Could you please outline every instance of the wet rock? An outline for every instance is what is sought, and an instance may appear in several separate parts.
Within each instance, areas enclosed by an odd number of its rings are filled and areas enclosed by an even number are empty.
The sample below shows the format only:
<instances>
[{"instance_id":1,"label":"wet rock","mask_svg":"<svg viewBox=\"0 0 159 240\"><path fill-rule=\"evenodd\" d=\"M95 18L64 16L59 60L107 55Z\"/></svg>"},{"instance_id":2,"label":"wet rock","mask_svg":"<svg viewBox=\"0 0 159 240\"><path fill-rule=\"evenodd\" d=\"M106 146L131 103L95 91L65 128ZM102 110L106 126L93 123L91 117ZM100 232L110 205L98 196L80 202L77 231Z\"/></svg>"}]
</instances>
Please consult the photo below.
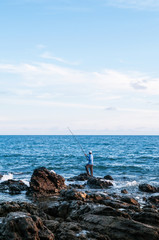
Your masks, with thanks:
<instances>
[{"instance_id":1,"label":"wet rock","mask_svg":"<svg viewBox=\"0 0 159 240\"><path fill-rule=\"evenodd\" d=\"M0 174L0 179L4 176Z\"/></svg>"},{"instance_id":2,"label":"wet rock","mask_svg":"<svg viewBox=\"0 0 159 240\"><path fill-rule=\"evenodd\" d=\"M138 206L140 206L140 205L137 200L134 200L136 199L129 197L125 197L125 196L120 199L120 200L127 203Z\"/></svg>"},{"instance_id":3,"label":"wet rock","mask_svg":"<svg viewBox=\"0 0 159 240\"><path fill-rule=\"evenodd\" d=\"M1 240L16 240L14 239L23 240L29 240L27 239L38 240L42 239L49 240L53 240L55 239L53 233L45 226L40 218L36 216L31 216L30 214L22 212L11 212L13 213L9 213L6 218L3 219L3 224L1 225L0 232Z\"/></svg>"},{"instance_id":4,"label":"wet rock","mask_svg":"<svg viewBox=\"0 0 159 240\"><path fill-rule=\"evenodd\" d=\"M55 173L56 172L51 172L47 169L43 167L40 168L36 169L35 169L31 178L30 185L30 189L28 192L28 194L33 193L34 195L41 196L48 196L56 193L60 191L61 189L66 188L65 181L65 179L61 176Z\"/></svg>"},{"instance_id":5,"label":"wet rock","mask_svg":"<svg viewBox=\"0 0 159 240\"><path fill-rule=\"evenodd\" d=\"M125 189L124 189L120 191L122 192L120 193L127 194L128 194L128 191Z\"/></svg>"},{"instance_id":6,"label":"wet rock","mask_svg":"<svg viewBox=\"0 0 159 240\"><path fill-rule=\"evenodd\" d=\"M96 203L101 203L105 200L111 199L111 197L106 194L98 193L88 193L87 195L87 199L88 199Z\"/></svg>"},{"instance_id":7,"label":"wet rock","mask_svg":"<svg viewBox=\"0 0 159 240\"><path fill-rule=\"evenodd\" d=\"M66 180L71 181L85 181L89 179L91 177L89 175L85 173L81 173L80 175L72 177Z\"/></svg>"},{"instance_id":8,"label":"wet rock","mask_svg":"<svg viewBox=\"0 0 159 240\"><path fill-rule=\"evenodd\" d=\"M115 180L111 177L113 176L107 175L103 177L105 178L103 179L110 180Z\"/></svg>"},{"instance_id":9,"label":"wet rock","mask_svg":"<svg viewBox=\"0 0 159 240\"><path fill-rule=\"evenodd\" d=\"M16 180L6 180L8 181L1 182L0 185L0 191L3 192L8 192L10 194L19 194L22 192L20 191L25 191L29 188L28 187L23 181L19 180L18 181Z\"/></svg>"},{"instance_id":10,"label":"wet rock","mask_svg":"<svg viewBox=\"0 0 159 240\"><path fill-rule=\"evenodd\" d=\"M68 190L61 190L60 195L64 198L68 200L82 200L86 199L87 195L85 192L78 191L74 189L70 189Z\"/></svg>"},{"instance_id":11,"label":"wet rock","mask_svg":"<svg viewBox=\"0 0 159 240\"><path fill-rule=\"evenodd\" d=\"M152 186L148 184L140 184L139 186L139 190L145 192L153 193L158 192L158 189L157 188Z\"/></svg>"},{"instance_id":12,"label":"wet rock","mask_svg":"<svg viewBox=\"0 0 159 240\"><path fill-rule=\"evenodd\" d=\"M85 185L77 184L69 184L69 188L80 189L84 189L85 187Z\"/></svg>"},{"instance_id":13,"label":"wet rock","mask_svg":"<svg viewBox=\"0 0 159 240\"><path fill-rule=\"evenodd\" d=\"M98 189L102 189L107 188L111 186L113 186L113 184L111 182L101 178L90 177L87 182L87 184L88 184L90 188Z\"/></svg>"}]
</instances>

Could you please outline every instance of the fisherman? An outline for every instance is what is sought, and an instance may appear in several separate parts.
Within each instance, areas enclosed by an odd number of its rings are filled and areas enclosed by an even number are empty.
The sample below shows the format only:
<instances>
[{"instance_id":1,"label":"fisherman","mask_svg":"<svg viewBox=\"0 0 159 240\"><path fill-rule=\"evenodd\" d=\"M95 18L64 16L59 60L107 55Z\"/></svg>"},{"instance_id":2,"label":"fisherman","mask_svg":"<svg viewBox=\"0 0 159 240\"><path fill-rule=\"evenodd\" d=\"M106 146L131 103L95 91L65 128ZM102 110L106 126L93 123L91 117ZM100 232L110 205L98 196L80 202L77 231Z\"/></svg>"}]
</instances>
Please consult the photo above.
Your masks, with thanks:
<instances>
[{"instance_id":1,"label":"fisherman","mask_svg":"<svg viewBox=\"0 0 159 240\"><path fill-rule=\"evenodd\" d=\"M86 153L85 155L88 161L87 165L85 166L87 174L90 175L89 172L89 168L90 170L91 176L93 176L93 156L92 151L89 151L89 153L88 157Z\"/></svg>"}]
</instances>

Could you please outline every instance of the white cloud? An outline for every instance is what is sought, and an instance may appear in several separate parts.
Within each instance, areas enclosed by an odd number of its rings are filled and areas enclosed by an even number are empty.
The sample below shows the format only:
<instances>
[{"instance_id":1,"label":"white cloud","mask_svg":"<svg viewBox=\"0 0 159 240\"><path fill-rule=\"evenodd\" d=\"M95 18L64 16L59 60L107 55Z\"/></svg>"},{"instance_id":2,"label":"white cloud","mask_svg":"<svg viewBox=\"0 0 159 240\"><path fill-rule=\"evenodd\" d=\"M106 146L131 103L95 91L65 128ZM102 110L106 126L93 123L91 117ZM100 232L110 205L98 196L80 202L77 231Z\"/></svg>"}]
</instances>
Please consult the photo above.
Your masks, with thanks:
<instances>
[{"instance_id":1,"label":"white cloud","mask_svg":"<svg viewBox=\"0 0 159 240\"><path fill-rule=\"evenodd\" d=\"M62 58L56 57L51 55L51 53L47 52L43 52L45 53L41 54L41 57L45 59L49 59L54 60L58 62L63 63L69 65L79 65L79 62L70 62L66 60L65 60Z\"/></svg>"},{"instance_id":2,"label":"white cloud","mask_svg":"<svg viewBox=\"0 0 159 240\"><path fill-rule=\"evenodd\" d=\"M17 65L9 64L0 64L0 72L6 72L21 76L22 78L23 85L30 87L40 88L53 86L65 91L68 90L74 91L79 94L90 94L92 93L98 97L105 97L110 100L114 98L118 99L121 98L123 93L141 92L140 93L153 95L158 94L159 84L159 78L153 78L148 75L136 72L130 72L124 73L110 69L106 69L102 71L98 72L91 72L81 71L76 69L63 67L54 64L42 63L35 63L33 64L21 64Z\"/></svg>"}]
</instances>

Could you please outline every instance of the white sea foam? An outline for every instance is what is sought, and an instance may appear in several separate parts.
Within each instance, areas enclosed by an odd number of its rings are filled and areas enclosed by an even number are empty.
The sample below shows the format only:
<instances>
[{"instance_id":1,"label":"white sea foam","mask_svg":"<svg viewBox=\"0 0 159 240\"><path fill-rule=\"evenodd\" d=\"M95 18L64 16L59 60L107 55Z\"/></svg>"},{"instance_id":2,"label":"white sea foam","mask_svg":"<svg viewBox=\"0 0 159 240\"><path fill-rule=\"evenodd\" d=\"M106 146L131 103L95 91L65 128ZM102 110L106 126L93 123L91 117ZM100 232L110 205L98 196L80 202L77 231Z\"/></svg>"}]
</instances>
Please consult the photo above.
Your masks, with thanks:
<instances>
[{"instance_id":1,"label":"white sea foam","mask_svg":"<svg viewBox=\"0 0 159 240\"><path fill-rule=\"evenodd\" d=\"M1 177L1 181L6 181L10 179L13 179L13 175L14 174L10 173L6 175L3 175L2 179Z\"/></svg>"},{"instance_id":2,"label":"white sea foam","mask_svg":"<svg viewBox=\"0 0 159 240\"><path fill-rule=\"evenodd\" d=\"M22 179L23 184L24 182L29 188L29 181L25 180Z\"/></svg>"},{"instance_id":3,"label":"white sea foam","mask_svg":"<svg viewBox=\"0 0 159 240\"><path fill-rule=\"evenodd\" d=\"M135 181L131 181L126 183L126 187L134 186L138 185L138 182L134 180Z\"/></svg>"}]
</instances>

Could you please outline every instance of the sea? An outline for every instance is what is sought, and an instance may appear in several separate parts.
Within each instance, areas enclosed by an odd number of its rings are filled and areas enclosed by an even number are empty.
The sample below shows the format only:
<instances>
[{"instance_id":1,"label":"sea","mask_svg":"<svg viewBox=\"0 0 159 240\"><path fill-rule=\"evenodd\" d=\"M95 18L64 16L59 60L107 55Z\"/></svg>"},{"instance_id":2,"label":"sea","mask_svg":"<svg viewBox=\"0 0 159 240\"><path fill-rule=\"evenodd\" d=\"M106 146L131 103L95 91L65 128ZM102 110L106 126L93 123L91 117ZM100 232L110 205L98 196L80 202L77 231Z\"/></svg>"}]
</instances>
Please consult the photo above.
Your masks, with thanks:
<instances>
[{"instance_id":1,"label":"sea","mask_svg":"<svg viewBox=\"0 0 159 240\"><path fill-rule=\"evenodd\" d=\"M103 177L110 174L113 178L113 187L107 190L93 190L96 191L105 191L113 193L120 194L122 189L127 189L129 195L142 202L143 197L147 197L147 193L143 193L139 191L139 184L146 183L159 187L159 136L127 136L90 135L79 135L75 136L69 135L39 136L23 136L25 135L15 136L4 135L6 136L0 136L0 174L3 176L0 182L6 181L8 179L21 180L29 186L29 182L33 172L37 168L42 166L54 171L58 174L62 175L66 180L66 184L70 183L67 179L85 172L85 166L87 162L83 152L87 153L91 150L93 152L94 160L94 177ZM11 195L6 192L0 192L0 201L30 201L25 194Z\"/></svg>"}]
</instances>

